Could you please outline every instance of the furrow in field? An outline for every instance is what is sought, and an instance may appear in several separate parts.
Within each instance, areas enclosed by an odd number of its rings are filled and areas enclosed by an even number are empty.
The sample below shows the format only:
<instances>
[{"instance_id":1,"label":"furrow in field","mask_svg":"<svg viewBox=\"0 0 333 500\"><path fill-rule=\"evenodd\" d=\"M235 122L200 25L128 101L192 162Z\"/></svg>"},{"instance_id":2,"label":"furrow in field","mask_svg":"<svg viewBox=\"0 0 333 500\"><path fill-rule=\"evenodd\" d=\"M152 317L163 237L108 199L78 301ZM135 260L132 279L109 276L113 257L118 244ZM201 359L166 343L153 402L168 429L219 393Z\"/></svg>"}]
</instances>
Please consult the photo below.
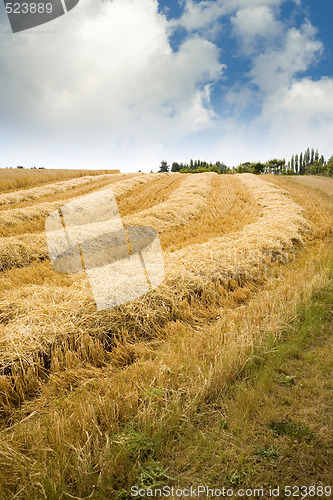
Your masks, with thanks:
<instances>
[{"instance_id":1,"label":"furrow in field","mask_svg":"<svg viewBox=\"0 0 333 500\"><path fill-rule=\"evenodd\" d=\"M181 269L184 280L198 285L214 281L228 281L232 277L244 281L261 276L269 263L273 260L281 262L292 258L293 248L303 245L302 235L310 233L310 227L304 216L304 209L293 201L287 192L251 174L242 174L237 176L240 180L251 192L261 209L261 213L258 220L245 226L241 231L222 237L213 238L202 244L196 244L173 253L166 257L168 272L169 276L178 277Z\"/></svg>"},{"instance_id":2,"label":"furrow in field","mask_svg":"<svg viewBox=\"0 0 333 500\"><path fill-rule=\"evenodd\" d=\"M76 196L68 196L55 201L43 202L39 203L35 202L32 206L21 208L13 208L0 212L0 236L7 237L16 234L21 234L37 232L43 230L46 217L54 210L58 208ZM165 174L143 174L113 183L111 178L109 184L113 191L116 197L120 197L137 189L141 186L158 178ZM78 191L77 196L82 195Z\"/></svg>"},{"instance_id":3,"label":"furrow in field","mask_svg":"<svg viewBox=\"0 0 333 500\"><path fill-rule=\"evenodd\" d=\"M327 195L333 196L333 178L327 178L316 176L292 176L291 179L297 183L309 188L314 189L318 189L324 193L329 194Z\"/></svg>"},{"instance_id":4,"label":"furrow in field","mask_svg":"<svg viewBox=\"0 0 333 500\"><path fill-rule=\"evenodd\" d=\"M169 193L177 186L183 177L180 175L175 177L163 174L153 174L153 176L141 176L130 179L119 181L112 186L113 191L117 198L117 202L120 207L120 213L127 207L127 210L137 208L139 193L141 193L141 203L147 202L149 198L151 203L158 200L167 198ZM0 238L0 271L13 268L26 266L35 261L48 259L48 252L45 231L25 234L19 234L15 236L8 236ZM22 230L29 228L33 231L35 222L37 229L44 228L44 219L40 220L40 212L37 214L36 219L31 219L30 215L36 215L33 208L21 210L14 212L14 217L16 221L13 232L18 229L17 224L17 217L22 217ZM61 200L51 205L45 204L38 209L44 209L43 216L45 219L49 212L62 205L65 200ZM154 199L150 194L150 198L147 197L146 190L154 192ZM134 190L135 194L133 196L131 190ZM130 200L130 203L126 204L126 200ZM29 225L26 218L28 214Z\"/></svg>"},{"instance_id":5,"label":"furrow in field","mask_svg":"<svg viewBox=\"0 0 333 500\"><path fill-rule=\"evenodd\" d=\"M174 251L195 243L203 243L213 237L225 235L231 232L239 231L247 224L257 219L260 213L260 208L256 202L250 190L234 175L216 175L212 181L212 189L205 206L198 216L193 219L191 223L179 226L176 231L172 227L163 231L160 237L163 248L169 251Z\"/></svg>"},{"instance_id":6,"label":"furrow in field","mask_svg":"<svg viewBox=\"0 0 333 500\"><path fill-rule=\"evenodd\" d=\"M313 239L322 238L333 234L333 214L332 203L327 190L325 191L316 187L316 177L313 178L313 182L299 182L294 176L293 178L282 176L270 175L268 181L286 190L292 197L295 202L300 204L306 210L306 217L311 226ZM329 184L333 183L333 179L324 179L324 181L331 181Z\"/></svg>"},{"instance_id":7,"label":"furrow in field","mask_svg":"<svg viewBox=\"0 0 333 500\"><path fill-rule=\"evenodd\" d=\"M96 183L108 179L112 182L114 180L113 175L117 179L123 177L123 174L105 174L104 175L90 176L86 176L74 179L56 182L38 187L24 189L9 193L0 194L0 207L20 203L27 201L39 200L41 198L47 196L52 196L92 183ZM112 178L109 176L112 175Z\"/></svg>"},{"instance_id":8,"label":"furrow in field","mask_svg":"<svg viewBox=\"0 0 333 500\"><path fill-rule=\"evenodd\" d=\"M241 229L246 224L255 219L259 214L259 210L249 190L234 176L219 176L215 175L212 182L212 190L204 210L201 210L200 215L187 224L178 227L176 232L173 227L164 231L161 236L162 250L175 250L191 244L206 241L212 237ZM0 238L0 271L16 267L20 268L26 266L35 261L48 259L48 253L45 232ZM123 195L118 202L120 213L132 212L147 203L151 204L168 198L184 181L183 174L178 176L165 176L143 186L128 195Z\"/></svg>"},{"instance_id":9,"label":"furrow in field","mask_svg":"<svg viewBox=\"0 0 333 500\"><path fill-rule=\"evenodd\" d=\"M302 244L302 235L309 231L309 227L303 215L303 209L292 201L288 193L251 174L244 174L237 177L252 194L261 210L258 220L247 225L242 230L225 237L215 237L204 243L192 245L174 252L165 253L166 280L157 290L136 300L113 309L97 313L87 279L82 275L62 277L42 263L34 270L33 266L23 270L14 270L13 274L5 273L4 278L9 282L0 297L0 316L3 325L0 346L1 358L5 367L22 357L33 362L35 349L49 354L52 345L67 341L69 334L80 338L86 332L91 332L98 344L107 344L125 329L134 338L154 338L167 322L176 318L189 320L195 309L188 310L188 301L207 299L209 304L223 299L222 288L226 292L236 286L245 286L247 282L262 282L265 270L284 253L292 252L294 247ZM16 280L21 271L20 286L10 286L10 280ZM91 346L87 351L81 346L86 357ZM36 284L32 284L34 275L37 279Z\"/></svg>"},{"instance_id":10,"label":"furrow in field","mask_svg":"<svg viewBox=\"0 0 333 500\"><path fill-rule=\"evenodd\" d=\"M33 262L50 258L49 257L45 233L25 234L12 237L4 237L0 238L0 271L4 271L15 267L19 268L30 265Z\"/></svg>"},{"instance_id":11,"label":"furrow in field","mask_svg":"<svg viewBox=\"0 0 333 500\"><path fill-rule=\"evenodd\" d=\"M169 174L164 173L162 176L158 176L156 180L141 186L137 189L125 194L122 196L117 196L117 205L122 218L153 207L167 201L172 193L183 183L186 177L182 174L175 173Z\"/></svg>"},{"instance_id":12,"label":"furrow in field","mask_svg":"<svg viewBox=\"0 0 333 500\"><path fill-rule=\"evenodd\" d=\"M187 175L176 189L172 191L167 200L152 207L123 217L123 223L129 225L145 225L157 229L160 233L168 229L178 227L188 223L202 212L205 208L212 190L212 185L213 179L218 175L215 173L201 173L203 174Z\"/></svg>"}]
</instances>

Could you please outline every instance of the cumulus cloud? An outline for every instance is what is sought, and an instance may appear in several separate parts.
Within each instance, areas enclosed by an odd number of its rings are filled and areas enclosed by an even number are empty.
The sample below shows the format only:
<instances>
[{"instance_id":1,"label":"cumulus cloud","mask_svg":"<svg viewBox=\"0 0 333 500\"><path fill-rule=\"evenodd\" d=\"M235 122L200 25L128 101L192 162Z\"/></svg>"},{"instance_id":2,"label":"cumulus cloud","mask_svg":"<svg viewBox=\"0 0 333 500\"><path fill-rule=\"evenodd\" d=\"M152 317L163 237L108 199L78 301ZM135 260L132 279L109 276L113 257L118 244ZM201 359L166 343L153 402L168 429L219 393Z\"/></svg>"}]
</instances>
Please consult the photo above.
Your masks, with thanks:
<instances>
[{"instance_id":1,"label":"cumulus cloud","mask_svg":"<svg viewBox=\"0 0 333 500\"><path fill-rule=\"evenodd\" d=\"M287 161L294 154L304 150L308 147L316 147L328 159L332 154L332 147L331 138L333 134L333 78L324 77L315 81L308 77L306 78L296 79L287 86L281 86L263 98L260 112L256 117L249 120L241 120L236 113L233 117L221 121L224 133L215 139L214 156L222 158L228 163L234 165L245 161L262 161L275 157L285 157ZM252 94L247 95L244 89L245 97L249 98Z\"/></svg>"},{"instance_id":2,"label":"cumulus cloud","mask_svg":"<svg viewBox=\"0 0 333 500\"><path fill-rule=\"evenodd\" d=\"M159 10L157 0L115 0L108 2L85 0L65 16L30 32L12 35L4 15L0 21L1 49L0 58L0 85L3 90L0 105L0 122L3 161L24 163L28 157L55 168L60 157L66 167L111 167L150 170L163 159L184 161L201 155L210 161L219 159L233 165L241 161L291 154L308 146L318 147L326 155L329 151L328 137L332 136L332 78L313 79L303 74L319 60L325 49L309 19L296 28L281 18L281 6L287 0L185 0L180 18L168 20ZM235 76L225 63L224 41L230 35L231 58L246 60L246 65ZM170 35L180 33L177 51L171 48Z\"/></svg>"},{"instance_id":3,"label":"cumulus cloud","mask_svg":"<svg viewBox=\"0 0 333 500\"><path fill-rule=\"evenodd\" d=\"M252 159L256 160L276 156L289 156L310 146L316 147L327 156L331 155L329 140L333 131L333 79L325 77L315 80L301 75L319 61L324 49L323 45L317 38L317 31L307 19L298 30L277 23L265 7L258 10L264 15L250 27L238 20L243 20L239 10L234 19L235 34L242 42L247 39L249 44L261 31L261 21L267 15L267 19L280 35L274 39L268 32L265 43L251 51L252 67L243 85L237 84L227 92L225 99L228 104L233 107L234 115L232 119L221 120L227 130L225 134L218 142L218 151L224 151L232 158L231 144L233 146L235 162ZM252 107L256 107L257 115L246 120L243 115ZM251 6L251 12L256 10Z\"/></svg>"},{"instance_id":4,"label":"cumulus cloud","mask_svg":"<svg viewBox=\"0 0 333 500\"><path fill-rule=\"evenodd\" d=\"M276 149L287 151L291 155L297 148L301 150L308 146L314 146L328 154L332 154L331 145L331 138L333 134L333 78L324 77L315 82L309 78L304 78L294 82L290 87L281 88L277 93L273 94L265 101L260 119L265 122L270 124L270 133L271 139L275 144Z\"/></svg>"},{"instance_id":5,"label":"cumulus cloud","mask_svg":"<svg viewBox=\"0 0 333 500\"><path fill-rule=\"evenodd\" d=\"M253 5L238 10L235 15L230 19L233 25L235 37L239 37L243 52L250 54L254 51L259 49L263 42L262 39L270 40L282 35L283 31L283 25L277 20L274 12L271 7L266 4L259 5Z\"/></svg>"},{"instance_id":6,"label":"cumulus cloud","mask_svg":"<svg viewBox=\"0 0 333 500\"><path fill-rule=\"evenodd\" d=\"M298 73L306 71L310 65L318 60L322 52L323 48L322 43L315 38L316 30L308 20L299 30L293 27L288 30L284 38L284 42L282 48L271 49L258 55L254 60L253 67L250 74L254 83L262 90L268 93L274 92L282 86L288 86L293 80Z\"/></svg>"},{"instance_id":7,"label":"cumulus cloud","mask_svg":"<svg viewBox=\"0 0 333 500\"><path fill-rule=\"evenodd\" d=\"M239 23L243 22L242 17L246 10L249 12L254 9L259 8L259 9L272 7L281 5L285 0L216 0L203 0L199 2L195 2L192 0L185 0L184 11L181 17L171 23L174 28L178 27L182 27L190 32L204 29L217 22L223 16L230 16L236 13L240 18Z\"/></svg>"},{"instance_id":8,"label":"cumulus cloud","mask_svg":"<svg viewBox=\"0 0 333 500\"><path fill-rule=\"evenodd\" d=\"M220 78L224 66L219 62L219 52L214 44L197 35L187 38L175 53L170 46L168 36L168 20L158 12L157 3L152 0L116 0L106 3L86 0L70 13L34 32L2 37L3 41L0 59L0 85L6 89L6 99L2 99L0 106L1 121L13 126L16 132L30 130L31 138L40 134L50 140L54 138L63 142L63 136L71 135L81 141L84 148L88 138L91 143L111 145L116 142L159 141L181 137L194 130L201 130L209 126L214 117L210 102L210 85Z\"/></svg>"}]
</instances>

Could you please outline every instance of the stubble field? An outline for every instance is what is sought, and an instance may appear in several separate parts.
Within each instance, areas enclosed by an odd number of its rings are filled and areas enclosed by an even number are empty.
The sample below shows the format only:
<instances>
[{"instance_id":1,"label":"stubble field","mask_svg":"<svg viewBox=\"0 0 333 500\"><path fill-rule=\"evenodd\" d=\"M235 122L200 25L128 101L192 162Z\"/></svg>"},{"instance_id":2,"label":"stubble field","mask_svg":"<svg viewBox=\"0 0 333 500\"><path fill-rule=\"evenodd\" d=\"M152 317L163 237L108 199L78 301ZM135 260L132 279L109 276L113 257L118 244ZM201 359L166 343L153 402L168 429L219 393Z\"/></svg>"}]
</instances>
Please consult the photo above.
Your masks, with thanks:
<instances>
[{"instance_id":1,"label":"stubble field","mask_svg":"<svg viewBox=\"0 0 333 500\"><path fill-rule=\"evenodd\" d=\"M149 443L139 442L139 459L133 460L133 436L147 435L150 429L159 429L162 443L173 436L182 421L190 420L197 407L214 401L269 338L274 343L296 315L299 304L306 301L314 290L328 281L332 250L333 180L314 177L292 178L275 176L198 174L142 174L100 173L77 176L67 171L62 179L60 170L52 179L47 171L35 173L24 172L25 180L20 184L11 177L19 175L8 170L0 174L0 415L1 419L0 462L0 498L124 498L128 487L138 481L145 452L149 456ZM166 278L157 289L129 303L105 311L97 311L86 274L63 274L52 269L46 242L45 223L46 216L72 199L108 187L114 192L123 224L151 226L158 231L163 250Z\"/></svg>"}]
</instances>

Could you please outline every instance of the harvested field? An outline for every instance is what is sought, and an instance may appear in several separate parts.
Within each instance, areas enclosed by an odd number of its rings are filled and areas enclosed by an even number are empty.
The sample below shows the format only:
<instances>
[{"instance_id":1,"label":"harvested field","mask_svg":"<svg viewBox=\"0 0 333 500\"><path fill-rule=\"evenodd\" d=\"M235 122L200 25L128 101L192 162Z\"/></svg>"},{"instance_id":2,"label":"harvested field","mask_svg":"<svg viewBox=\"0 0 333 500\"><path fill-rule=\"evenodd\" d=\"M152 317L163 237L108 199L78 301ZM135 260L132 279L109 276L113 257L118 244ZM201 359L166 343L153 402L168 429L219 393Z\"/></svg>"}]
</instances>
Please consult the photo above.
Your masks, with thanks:
<instances>
[{"instance_id":1,"label":"harvested field","mask_svg":"<svg viewBox=\"0 0 333 500\"><path fill-rule=\"evenodd\" d=\"M310 233L310 227L304 217L304 210L290 199L287 193L250 174L242 174L239 178L249 189L261 210L258 221L248 224L240 231L229 236L212 238L206 243L186 247L172 255L172 266L174 275L179 275L179 269L186 269L186 274L190 273L194 276L203 276L208 283L214 280L223 281L227 276L238 277L248 282L250 276L263 276L259 266L265 266L273 260L283 259L289 250L290 254L294 248L304 244L302 236Z\"/></svg>"},{"instance_id":2,"label":"harvested field","mask_svg":"<svg viewBox=\"0 0 333 500\"><path fill-rule=\"evenodd\" d=\"M2 439L0 453L5 459L0 465L0 493L5 492L8 498L18 493L23 482L22 498L39 498L40 486L61 477L61 490L51 489L56 498L65 493L80 498L99 487L93 474L83 474L82 463L89 464L88 470L99 470L100 481L110 480L109 498L115 498L118 493L115 480L119 471L128 468L120 455L112 459L113 469L106 467L107 443L113 443L121 429L132 422L140 426L170 425L175 412L187 419L193 405L213 399L242 368L253 352L268 336L278 338L283 328L295 315L299 301L309 296L318 284L328 279L329 269L327 262L332 236L333 206L328 196L290 177L205 174L145 174L135 175L115 174L113 183L102 177L67 180L2 195L0 254L0 387ZM85 273L65 274L53 270L48 254L44 229L45 219L50 212L76 197L111 185L114 192L124 225L142 225L154 227L159 233L164 255L166 278L158 288L139 298L111 309L97 312L90 286ZM123 473L120 484L127 487L131 479L129 471ZM153 399L151 390L166 390L162 398ZM82 474L82 482L71 483L70 478Z\"/></svg>"},{"instance_id":3,"label":"harvested field","mask_svg":"<svg viewBox=\"0 0 333 500\"><path fill-rule=\"evenodd\" d=\"M262 281L268 266L273 262L290 259L294 249L303 245L302 235L309 235L310 229L303 215L302 207L293 202L286 192L252 175L230 176L220 177L216 174L186 175L166 200L144 211L137 210L136 214L123 218L123 223L144 224L155 223L155 227L162 233L169 227L177 228L177 234L181 242L181 248L176 251L173 245L170 252L167 239L163 247L165 251L166 281L159 289L160 298L155 305L155 293L105 313L106 323L93 328L93 338L98 331L99 342L108 343L110 326L119 331L118 325L127 329L132 338L142 335L147 338L154 337L155 329L173 319L176 314L181 320L188 320L188 310L182 304L191 302L194 298L203 297L206 306L210 301L209 314L214 316L213 309L227 301L226 292L240 288L238 295L241 301L248 297L256 283ZM13 238L3 238L4 242L2 249L3 268L14 268L2 275L7 285L0 300L0 305L4 320L2 335L2 358L6 365L13 362L17 356L34 359L36 347L46 355L56 339L75 334L79 324L84 331L88 317L94 317L94 302L87 279L82 275L64 275L53 271L47 258L44 262L46 246L42 235L31 241L29 254L24 253L23 242L27 243L28 234ZM143 184L141 177L117 182L113 186L114 192L122 197L127 192L133 192ZM30 211L36 210L45 217L58 205L41 203L24 211L17 209L19 214L29 220ZM193 244L193 236L186 238L194 224L189 222L196 217L197 233L202 232L201 238L202 242ZM233 204L238 204L240 215L233 225L227 215ZM151 187L155 201L156 183L162 182L162 189L172 176L161 174ZM43 261L22 269L16 269L37 260ZM14 316L8 313L8 306L11 312L17 306L17 312ZM28 309L19 306L23 301L28 302ZM191 207L186 210L185 198ZM211 237L214 229L219 236ZM148 184L152 174L145 177ZM5 253L6 246L10 248L10 253ZM242 214L243 201L246 215ZM14 214L14 209L4 215ZM248 222L242 224L241 216ZM55 313L60 308L64 314ZM214 215L207 219L207 212Z\"/></svg>"},{"instance_id":4,"label":"harvested field","mask_svg":"<svg viewBox=\"0 0 333 500\"><path fill-rule=\"evenodd\" d=\"M33 186L42 185L51 182L55 182L59 180L69 179L73 179L88 175L93 176L98 175L119 173L119 170L93 170L89 171L85 170L81 170L49 169L50 170L42 169L6 169L0 168L0 192L4 192L24 188L30 188Z\"/></svg>"},{"instance_id":5,"label":"harvested field","mask_svg":"<svg viewBox=\"0 0 333 500\"><path fill-rule=\"evenodd\" d=\"M172 224L164 224L163 230L159 229L163 246L171 252L195 243L203 243L220 234L220 236L241 230L247 224L258 218L261 212L260 208L252 194L240 180L236 176L228 175L220 176L214 175L212 179L212 187L208 195L204 199L205 205L198 215L192 219L190 224L182 224L176 232Z\"/></svg>"},{"instance_id":6,"label":"harvested field","mask_svg":"<svg viewBox=\"0 0 333 500\"><path fill-rule=\"evenodd\" d=\"M218 174L210 173L204 173L193 176L184 177L178 186L171 192L166 200L156 204L151 208L139 211L138 210L133 214L124 217L124 223L129 225L142 224L148 225L162 232L167 228L172 227L178 227L187 223L205 209L208 199L212 192L212 184L213 178Z\"/></svg>"},{"instance_id":7,"label":"harvested field","mask_svg":"<svg viewBox=\"0 0 333 500\"><path fill-rule=\"evenodd\" d=\"M22 201L27 201L28 205L17 207L11 205L8 209L2 208L1 215L1 219L0 236L6 237L15 234L33 233L44 230L45 222L46 217L53 211L72 199L92 191L111 186L116 197L121 197L156 179L159 174L136 175L130 174L116 174L101 180L97 178L96 181L92 180L88 184L88 189L81 185L77 185L77 180L73 181L73 190L67 183L63 192L62 187L56 192L54 198L58 201L45 201L43 194L44 192L46 197L50 198L48 191L53 187L44 187L40 188L42 201L38 195L38 202L28 202L28 195L26 200L22 200L22 193L18 194L18 205ZM37 196L35 190L33 196Z\"/></svg>"},{"instance_id":8,"label":"harvested field","mask_svg":"<svg viewBox=\"0 0 333 500\"><path fill-rule=\"evenodd\" d=\"M24 267L37 260L48 259L48 252L45 234L41 233L35 234L24 234L17 236L0 238L0 271L4 271L16 267Z\"/></svg>"},{"instance_id":9,"label":"harvested field","mask_svg":"<svg viewBox=\"0 0 333 500\"><path fill-rule=\"evenodd\" d=\"M270 182L287 191L297 203L301 204L305 211L307 220L311 227L313 240L324 238L331 235L333 230L332 223L332 202L329 195L321 189L317 189L316 179L311 176L309 182L306 178L299 180L295 176L287 179L283 176L270 175L266 177ZM329 186L333 181L332 179L323 179L324 183L329 180Z\"/></svg>"},{"instance_id":10,"label":"harvested field","mask_svg":"<svg viewBox=\"0 0 333 500\"><path fill-rule=\"evenodd\" d=\"M37 187L3 194L0 194L0 206L35 200L45 196L58 194L70 189L74 189L79 186L93 182L106 179L110 179L108 174L97 176L85 176L74 180L72 179L65 181L56 182L52 184L45 185L41 187Z\"/></svg>"},{"instance_id":11,"label":"harvested field","mask_svg":"<svg viewBox=\"0 0 333 500\"><path fill-rule=\"evenodd\" d=\"M292 176L292 180L296 182L312 189L318 189L331 196L333 195L333 178L325 178L317 176Z\"/></svg>"}]
</instances>

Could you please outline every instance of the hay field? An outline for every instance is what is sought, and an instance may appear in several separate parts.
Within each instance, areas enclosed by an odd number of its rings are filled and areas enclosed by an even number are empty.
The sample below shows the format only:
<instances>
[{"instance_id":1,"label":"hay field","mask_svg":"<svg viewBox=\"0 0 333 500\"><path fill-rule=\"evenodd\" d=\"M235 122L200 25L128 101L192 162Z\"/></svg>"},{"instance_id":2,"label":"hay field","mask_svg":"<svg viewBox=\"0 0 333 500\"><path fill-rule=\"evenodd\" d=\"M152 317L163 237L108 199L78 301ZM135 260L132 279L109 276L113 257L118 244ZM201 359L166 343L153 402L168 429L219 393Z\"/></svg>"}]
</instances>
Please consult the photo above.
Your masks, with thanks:
<instances>
[{"instance_id":1,"label":"hay field","mask_svg":"<svg viewBox=\"0 0 333 500\"><path fill-rule=\"evenodd\" d=\"M292 176L292 180L305 186L314 189L318 189L331 196L333 195L333 178L326 178L318 176Z\"/></svg>"},{"instance_id":2,"label":"hay field","mask_svg":"<svg viewBox=\"0 0 333 500\"><path fill-rule=\"evenodd\" d=\"M83 497L96 490L91 498L98 498L98 487L108 488L108 498L116 498L117 491L132 481L130 461L112 451L119 441L119 432L131 422L141 426L163 426L171 431L176 418L189 418L194 406L210 400L224 389L268 336L276 338L296 313L299 302L306 299L316 287L329 278L328 260L332 247L333 203L327 195L287 177L274 176L198 174L100 174L95 177L66 178L37 187L34 181L24 189L0 195L0 368L1 439L0 444L0 498L40 498ZM148 225L158 230L163 251L166 279L157 289L131 302L112 309L97 312L86 274L62 274L53 269L48 255L44 227L47 215L71 199L109 186L113 188L124 225ZM152 398L153 391L162 389L162 398Z\"/></svg>"},{"instance_id":3,"label":"hay field","mask_svg":"<svg viewBox=\"0 0 333 500\"><path fill-rule=\"evenodd\" d=\"M78 178L89 175L90 176L119 173L119 170L78 170L56 169L10 169L0 168L0 192L4 192L11 191L23 188L27 188L61 180Z\"/></svg>"}]
</instances>

